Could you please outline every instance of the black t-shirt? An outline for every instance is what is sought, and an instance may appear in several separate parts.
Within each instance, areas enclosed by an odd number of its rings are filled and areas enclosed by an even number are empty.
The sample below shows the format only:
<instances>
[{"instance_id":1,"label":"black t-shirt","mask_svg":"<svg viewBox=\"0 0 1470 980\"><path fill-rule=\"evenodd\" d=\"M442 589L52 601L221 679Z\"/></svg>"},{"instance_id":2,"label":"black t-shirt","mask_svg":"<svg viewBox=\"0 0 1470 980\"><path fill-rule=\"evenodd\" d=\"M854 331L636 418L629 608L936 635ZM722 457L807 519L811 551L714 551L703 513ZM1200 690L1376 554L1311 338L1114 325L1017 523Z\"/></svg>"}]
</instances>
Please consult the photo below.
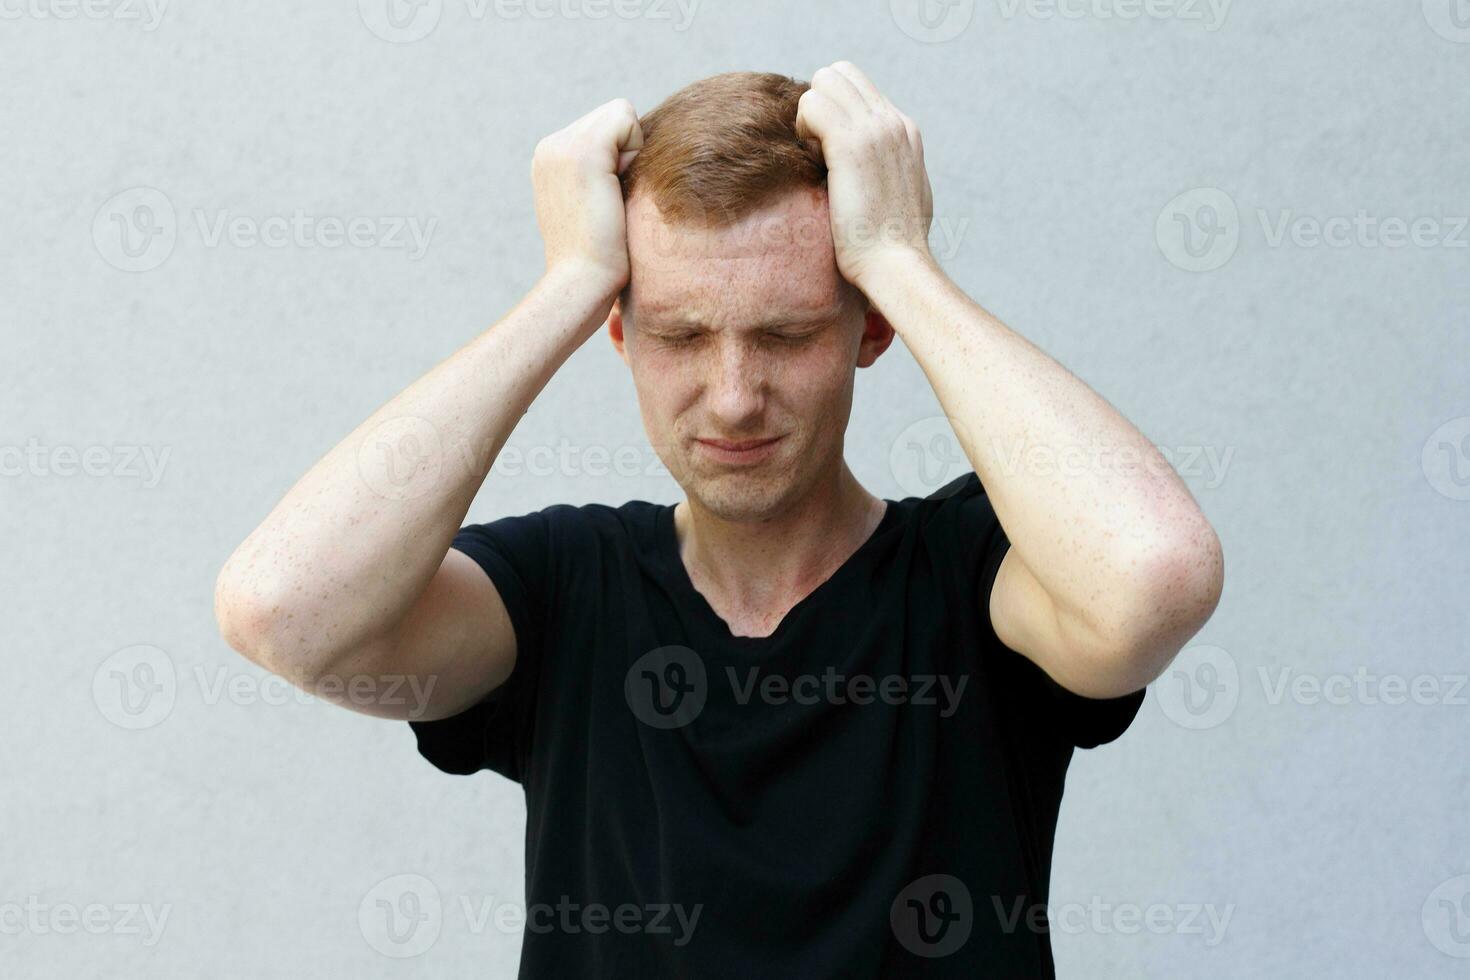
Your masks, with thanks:
<instances>
[{"instance_id":1,"label":"black t-shirt","mask_svg":"<svg viewBox=\"0 0 1470 980\"><path fill-rule=\"evenodd\" d=\"M969 473L928 498L891 499L875 532L833 575L791 609L769 638L735 637L690 581L678 551L672 504L562 505L461 529L453 545L483 566L505 602L517 637L517 662L509 680L481 702L449 719L412 723L422 755L443 771L465 775L487 768L523 784L527 807L526 910L520 977L818 978L1052 976L1054 970L1044 914L1057 816L1072 750L1113 741L1131 724L1145 692L1102 701L1076 696L996 639L983 602L1009 543L975 474Z\"/></svg>"}]
</instances>

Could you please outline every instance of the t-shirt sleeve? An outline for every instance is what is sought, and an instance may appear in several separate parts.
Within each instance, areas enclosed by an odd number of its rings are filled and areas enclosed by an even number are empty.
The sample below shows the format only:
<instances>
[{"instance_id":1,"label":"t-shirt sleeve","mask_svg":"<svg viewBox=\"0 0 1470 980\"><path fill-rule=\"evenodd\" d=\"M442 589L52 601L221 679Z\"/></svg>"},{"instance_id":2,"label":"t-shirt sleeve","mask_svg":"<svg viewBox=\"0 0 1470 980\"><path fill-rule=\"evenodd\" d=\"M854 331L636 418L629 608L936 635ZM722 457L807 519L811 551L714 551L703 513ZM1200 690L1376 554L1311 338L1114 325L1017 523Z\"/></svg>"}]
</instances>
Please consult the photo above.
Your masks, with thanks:
<instances>
[{"instance_id":1,"label":"t-shirt sleeve","mask_svg":"<svg viewBox=\"0 0 1470 980\"><path fill-rule=\"evenodd\" d=\"M989 611L989 598L1000 566L1011 544L976 474L971 472L940 492L950 492L967 551L965 581L977 583L961 600L978 602L985 654L994 657L998 678L1008 686L1013 686L1018 697L1001 700L1017 709L1013 714L1019 723L1055 731L1068 744L1085 749L1111 742L1123 734L1135 718L1144 699L1145 688L1116 698L1100 699L1085 697L1064 688L1029 658L1005 646L995 634Z\"/></svg>"},{"instance_id":2,"label":"t-shirt sleeve","mask_svg":"<svg viewBox=\"0 0 1470 980\"><path fill-rule=\"evenodd\" d=\"M517 782L524 782L536 722L536 696L544 652L554 571L548 510L462 527L450 545L475 561L490 579L504 603L516 637L516 662L509 678L479 702L448 718L429 721L409 721L421 755L442 771L464 776L487 768Z\"/></svg>"}]
</instances>

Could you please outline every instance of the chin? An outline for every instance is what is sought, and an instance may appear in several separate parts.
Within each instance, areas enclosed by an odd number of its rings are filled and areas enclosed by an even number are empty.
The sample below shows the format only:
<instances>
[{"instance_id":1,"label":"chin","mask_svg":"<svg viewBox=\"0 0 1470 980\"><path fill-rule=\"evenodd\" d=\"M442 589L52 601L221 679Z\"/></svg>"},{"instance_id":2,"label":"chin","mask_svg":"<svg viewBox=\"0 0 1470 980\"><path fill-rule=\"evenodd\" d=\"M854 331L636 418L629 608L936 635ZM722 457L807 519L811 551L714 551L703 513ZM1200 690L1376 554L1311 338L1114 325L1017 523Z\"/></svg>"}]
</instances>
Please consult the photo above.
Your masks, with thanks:
<instances>
[{"instance_id":1,"label":"chin","mask_svg":"<svg viewBox=\"0 0 1470 980\"><path fill-rule=\"evenodd\" d=\"M769 519L781 513L791 494L794 485L790 468L762 467L763 472L742 473L738 472L703 473L695 475L683 485L684 492L708 511L723 520L735 523L757 522Z\"/></svg>"}]
</instances>

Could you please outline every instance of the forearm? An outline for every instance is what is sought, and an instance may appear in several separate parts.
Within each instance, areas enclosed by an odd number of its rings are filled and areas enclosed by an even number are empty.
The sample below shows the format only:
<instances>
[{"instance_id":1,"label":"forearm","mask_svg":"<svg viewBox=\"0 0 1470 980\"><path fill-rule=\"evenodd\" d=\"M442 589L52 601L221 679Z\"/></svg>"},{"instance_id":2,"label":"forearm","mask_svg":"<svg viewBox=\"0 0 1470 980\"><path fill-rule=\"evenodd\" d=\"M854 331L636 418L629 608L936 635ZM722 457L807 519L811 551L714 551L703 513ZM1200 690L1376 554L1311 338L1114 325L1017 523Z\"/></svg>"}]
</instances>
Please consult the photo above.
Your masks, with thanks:
<instances>
[{"instance_id":1,"label":"forearm","mask_svg":"<svg viewBox=\"0 0 1470 980\"><path fill-rule=\"evenodd\" d=\"M1207 591L1218 556L1218 540L1183 482L1151 442L1112 406L1066 368L973 302L927 256L903 255L863 288L900 335L929 379L1017 554L1055 602L1098 635L1125 638L1133 624L1153 625L1170 616L1159 602L1188 602Z\"/></svg>"},{"instance_id":2,"label":"forearm","mask_svg":"<svg viewBox=\"0 0 1470 980\"><path fill-rule=\"evenodd\" d=\"M611 297L575 272L549 272L508 315L377 410L307 472L231 556L219 574L215 611L227 640L247 656L285 677L309 678L326 671L338 656L380 636L399 620L432 578L496 457L525 411L563 362L600 323Z\"/></svg>"}]
</instances>

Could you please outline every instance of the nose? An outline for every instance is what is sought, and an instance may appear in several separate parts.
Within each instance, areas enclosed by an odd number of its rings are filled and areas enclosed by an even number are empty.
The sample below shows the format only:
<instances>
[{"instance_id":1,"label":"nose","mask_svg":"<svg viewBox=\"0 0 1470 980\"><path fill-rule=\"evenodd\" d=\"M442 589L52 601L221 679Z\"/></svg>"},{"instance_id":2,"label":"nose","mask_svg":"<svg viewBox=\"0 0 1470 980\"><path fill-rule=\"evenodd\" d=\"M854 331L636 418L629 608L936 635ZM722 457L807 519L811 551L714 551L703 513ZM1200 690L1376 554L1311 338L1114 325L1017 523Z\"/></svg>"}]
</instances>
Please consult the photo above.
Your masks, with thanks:
<instances>
[{"instance_id":1,"label":"nose","mask_svg":"<svg viewBox=\"0 0 1470 980\"><path fill-rule=\"evenodd\" d=\"M766 393L765 373L759 354L740 341L723 338L709 368L706 393L710 414L726 436L757 429L763 410Z\"/></svg>"}]
</instances>

